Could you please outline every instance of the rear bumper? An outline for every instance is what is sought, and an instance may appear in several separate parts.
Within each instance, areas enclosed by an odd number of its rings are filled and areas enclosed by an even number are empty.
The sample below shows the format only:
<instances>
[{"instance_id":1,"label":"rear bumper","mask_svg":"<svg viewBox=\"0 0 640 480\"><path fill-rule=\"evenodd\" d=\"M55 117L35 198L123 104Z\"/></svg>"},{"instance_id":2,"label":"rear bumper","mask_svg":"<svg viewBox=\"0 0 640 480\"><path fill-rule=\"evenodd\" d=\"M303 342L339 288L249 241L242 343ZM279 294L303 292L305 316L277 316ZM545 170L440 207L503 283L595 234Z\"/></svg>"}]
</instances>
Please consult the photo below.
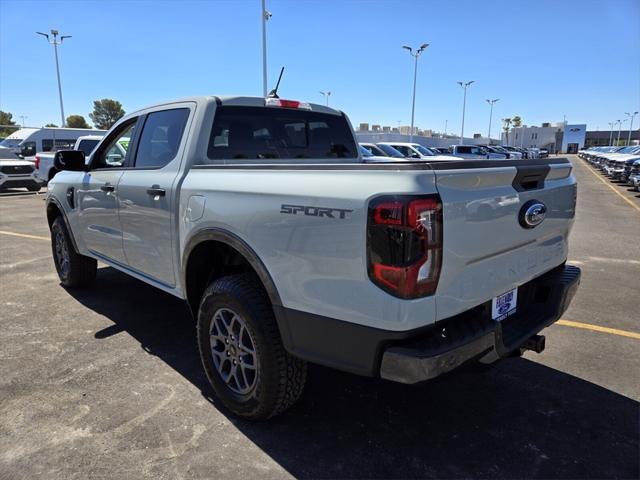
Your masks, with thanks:
<instances>
[{"instance_id":1,"label":"rear bumper","mask_svg":"<svg viewBox=\"0 0 640 480\"><path fill-rule=\"evenodd\" d=\"M520 287L517 313L501 322L491 320L490 303L472 311L437 323L431 331L404 343L387 348L382 355L380 370L380 376L386 379L411 384L434 378L455 368L472 359L496 360L518 349L532 337L546 327L558 320L568 307L576 291L580 281L580 268L564 265Z\"/></svg>"},{"instance_id":2,"label":"rear bumper","mask_svg":"<svg viewBox=\"0 0 640 480\"><path fill-rule=\"evenodd\" d=\"M568 306L579 284L580 270L576 267L563 265L519 287L517 313L500 323L491 320L491 300L460 314L417 329L406 331L389 331L329 318L291 309L274 304L273 308L285 348L292 355L310 362L365 376L376 376L405 383L414 383L433 378L454 368L471 359L485 357L484 361L495 360L517 349L544 328L559 319Z\"/></svg>"}]
</instances>

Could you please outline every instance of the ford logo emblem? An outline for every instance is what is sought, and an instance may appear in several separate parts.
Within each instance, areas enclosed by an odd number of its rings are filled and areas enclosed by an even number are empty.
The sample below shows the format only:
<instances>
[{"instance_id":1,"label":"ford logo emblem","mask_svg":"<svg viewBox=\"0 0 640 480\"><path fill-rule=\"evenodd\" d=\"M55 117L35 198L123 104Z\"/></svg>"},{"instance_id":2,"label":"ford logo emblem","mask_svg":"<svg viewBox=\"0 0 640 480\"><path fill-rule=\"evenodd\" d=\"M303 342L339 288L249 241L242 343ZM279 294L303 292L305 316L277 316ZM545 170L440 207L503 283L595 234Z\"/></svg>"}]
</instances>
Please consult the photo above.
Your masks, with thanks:
<instances>
[{"instance_id":1,"label":"ford logo emblem","mask_svg":"<svg viewBox=\"0 0 640 480\"><path fill-rule=\"evenodd\" d=\"M546 205L540 201L534 200L530 200L524 204L520 210L519 217L519 223L524 228L530 229L536 227L545 219L547 210Z\"/></svg>"}]
</instances>

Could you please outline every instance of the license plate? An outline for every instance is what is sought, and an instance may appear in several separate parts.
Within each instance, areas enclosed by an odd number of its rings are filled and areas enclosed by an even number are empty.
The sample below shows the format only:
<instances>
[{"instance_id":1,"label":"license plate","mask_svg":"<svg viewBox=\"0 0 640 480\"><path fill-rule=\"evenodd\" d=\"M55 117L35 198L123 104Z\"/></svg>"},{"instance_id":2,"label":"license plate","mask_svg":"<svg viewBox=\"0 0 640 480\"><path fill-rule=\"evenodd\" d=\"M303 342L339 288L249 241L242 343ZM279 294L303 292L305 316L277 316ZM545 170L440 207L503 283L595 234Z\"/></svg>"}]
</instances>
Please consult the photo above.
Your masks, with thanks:
<instances>
[{"instance_id":1,"label":"license plate","mask_svg":"<svg viewBox=\"0 0 640 480\"><path fill-rule=\"evenodd\" d=\"M517 298L517 288L515 288L492 299L492 320L501 321L512 315L516 312Z\"/></svg>"}]
</instances>

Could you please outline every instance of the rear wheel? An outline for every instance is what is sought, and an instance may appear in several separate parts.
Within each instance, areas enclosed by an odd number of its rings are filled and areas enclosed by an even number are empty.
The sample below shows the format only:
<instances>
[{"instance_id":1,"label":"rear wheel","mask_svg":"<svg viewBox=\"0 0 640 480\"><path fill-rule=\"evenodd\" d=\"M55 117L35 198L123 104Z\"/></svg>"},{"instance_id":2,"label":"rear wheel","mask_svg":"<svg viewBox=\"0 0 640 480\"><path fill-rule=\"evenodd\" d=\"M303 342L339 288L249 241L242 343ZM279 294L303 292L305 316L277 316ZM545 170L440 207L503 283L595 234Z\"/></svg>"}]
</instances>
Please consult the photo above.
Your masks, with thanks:
<instances>
[{"instance_id":1,"label":"rear wheel","mask_svg":"<svg viewBox=\"0 0 640 480\"><path fill-rule=\"evenodd\" d=\"M84 287L90 285L95 278L97 270L97 262L95 259L78 254L74 248L65 224L63 218L59 216L54 221L51 227L51 237L53 258L56 269L62 285L66 287Z\"/></svg>"},{"instance_id":2,"label":"rear wheel","mask_svg":"<svg viewBox=\"0 0 640 480\"><path fill-rule=\"evenodd\" d=\"M219 279L210 284L203 295L198 314L198 342L204 369L216 395L225 406L235 414L246 419L257 420L267 419L282 412L294 404L302 392L306 377L306 363L292 356L284 349L270 302L262 287L254 276L249 274L238 274Z\"/></svg>"}]
</instances>

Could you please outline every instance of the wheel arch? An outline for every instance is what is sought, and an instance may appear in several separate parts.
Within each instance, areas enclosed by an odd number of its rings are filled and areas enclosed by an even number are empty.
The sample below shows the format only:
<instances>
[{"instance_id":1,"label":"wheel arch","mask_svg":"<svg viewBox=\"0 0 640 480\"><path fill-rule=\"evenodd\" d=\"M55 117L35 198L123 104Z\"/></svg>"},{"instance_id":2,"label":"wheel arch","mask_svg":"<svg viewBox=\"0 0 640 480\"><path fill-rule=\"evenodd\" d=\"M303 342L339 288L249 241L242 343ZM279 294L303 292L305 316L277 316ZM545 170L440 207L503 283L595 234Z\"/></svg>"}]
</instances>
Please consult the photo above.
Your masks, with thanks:
<instances>
[{"instance_id":1,"label":"wheel arch","mask_svg":"<svg viewBox=\"0 0 640 480\"><path fill-rule=\"evenodd\" d=\"M192 235L186 243L182 258L181 279L185 296L193 317L196 318L201 297L208 284L214 279L240 271L252 271L256 274L265 290L273 306L281 306L282 302L274 282L266 267L255 251L243 240L238 236L226 230L218 228L206 228Z\"/></svg>"},{"instance_id":2,"label":"wheel arch","mask_svg":"<svg viewBox=\"0 0 640 480\"><path fill-rule=\"evenodd\" d=\"M79 252L76 242L74 234L71 228L69 223L64 209L55 197L50 197L47 199L46 210L46 215L48 224L50 231L54 221L59 217L62 218L72 243L72 245L76 252Z\"/></svg>"}]
</instances>

